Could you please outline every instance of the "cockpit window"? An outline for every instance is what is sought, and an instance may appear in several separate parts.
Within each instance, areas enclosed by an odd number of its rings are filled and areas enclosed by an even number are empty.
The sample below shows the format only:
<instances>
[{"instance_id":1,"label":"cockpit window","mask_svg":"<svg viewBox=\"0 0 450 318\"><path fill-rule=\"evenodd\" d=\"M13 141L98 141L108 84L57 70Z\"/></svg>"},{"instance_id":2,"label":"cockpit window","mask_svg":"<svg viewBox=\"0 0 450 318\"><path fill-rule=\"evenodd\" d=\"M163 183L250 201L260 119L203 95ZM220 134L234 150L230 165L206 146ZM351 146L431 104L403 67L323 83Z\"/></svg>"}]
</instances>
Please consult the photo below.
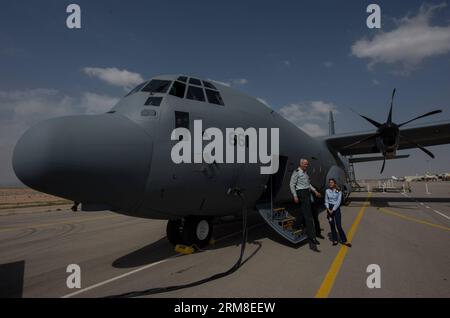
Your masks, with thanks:
<instances>
[{"instance_id":1,"label":"cockpit window","mask_svg":"<svg viewBox=\"0 0 450 318\"><path fill-rule=\"evenodd\" d=\"M180 76L176 79L179 81L186 83L187 79L187 77L185 76Z\"/></svg>"},{"instance_id":2,"label":"cockpit window","mask_svg":"<svg viewBox=\"0 0 450 318\"><path fill-rule=\"evenodd\" d=\"M177 81L175 81L172 86L169 92L169 94L177 97L182 98L184 97L185 89L186 85Z\"/></svg>"},{"instance_id":3,"label":"cockpit window","mask_svg":"<svg viewBox=\"0 0 450 318\"><path fill-rule=\"evenodd\" d=\"M141 90L145 92L158 93L166 93L171 83L171 81L165 80L152 80Z\"/></svg>"},{"instance_id":4,"label":"cockpit window","mask_svg":"<svg viewBox=\"0 0 450 318\"><path fill-rule=\"evenodd\" d=\"M209 82L205 81L203 81L203 85L208 88L215 89L215 90L217 89L214 85Z\"/></svg>"},{"instance_id":5,"label":"cockpit window","mask_svg":"<svg viewBox=\"0 0 450 318\"><path fill-rule=\"evenodd\" d=\"M142 89L142 87L148 82L144 82L138 85L133 89L126 95L125 96L125 97L135 93Z\"/></svg>"},{"instance_id":6,"label":"cockpit window","mask_svg":"<svg viewBox=\"0 0 450 318\"><path fill-rule=\"evenodd\" d=\"M224 104L220 94L218 91L214 91L209 89L205 89L206 93L209 103L211 103L224 106Z\"/></svg>"},{"instance_id":7,"label":"cockpit window","mask_svg":"<svg viewBox=\"0 0 450 318\"><path fill-rule=\"evenodd\" d=\"M190 78L189 83L190 84L201 86L202 85L200 80L195 78Z\"/></svg>"},{"instance_id":8,"label":"cockpit window","mask_svg":"<svg viewBox=\"0 0 450 318\"><path fill-rule=\"evenodd\" d=\"M188 89L186 98L198 101L205 101L205 98L202 87L188 86Z\"/></svg>"},{"instance_id":9,"label":"cockpit window","mask_svg":"<svg viewBox=\"0 0 450 318\"><path fill-rule=\"evenodd\" d=\"M150 96L146 101L144 105L147 106L160 106L160 105L162 101L162 97L160 97Z\"/></svg>"}]
</instances>

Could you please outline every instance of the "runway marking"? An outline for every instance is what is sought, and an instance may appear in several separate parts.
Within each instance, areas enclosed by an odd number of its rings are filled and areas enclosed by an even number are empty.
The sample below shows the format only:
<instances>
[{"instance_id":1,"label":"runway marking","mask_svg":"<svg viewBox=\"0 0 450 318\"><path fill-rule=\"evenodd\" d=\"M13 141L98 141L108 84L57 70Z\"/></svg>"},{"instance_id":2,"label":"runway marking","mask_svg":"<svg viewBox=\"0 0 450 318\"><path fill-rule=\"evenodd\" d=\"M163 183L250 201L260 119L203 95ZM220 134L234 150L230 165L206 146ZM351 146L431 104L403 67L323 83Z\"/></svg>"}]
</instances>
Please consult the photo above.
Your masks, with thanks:
<instances>
[{"instance_id":1,"label":"runway marking","mask_svg":"<svg viewBox=\"0 0 450 318\"><path fill-rule=\"evenodd\" d=\"M445 230L446 231L450 231L450 227L448 227L441 225L432 223L418 219L403 215L392 210L384 208L377 208L379 211L392 215L408 220L414 222L430 226Z\"/></svg>"},{"instance_id":2,"label":"runway marking","mask_svg":"<svg viewBox=\"0 0 450 318\"><path fill-rule=\"evenodd\" d=\"M448 216L444 214L439 211L432 209L432 211L436 213L449 220L450 220L450 216L449 218Z\"/></svg>"},{"instance_id":3,"label":"runway marking","mask_svg":"<svg viewBox=\"0 0 450 318\"><path fill-rule=\"evenodd\" d=\"M41 228L46 227L63 224L78 223L86 221L89 221L103 219L120 216L121 215L107 215L105 216L95 217L73 220L73 219L69 221L69 220L61 222L57 222L42 224L40 224L32 226L16 227L12 228L6 228L0 229L0 233L19 230L34 228Z\"/></svg>"},{"instance_id":4,"label":"runway marking","mask_svg":"<svg viewBox=\"0 0 450 318\"><path fill-rule=\"evenodd\" d=\"M315 298L327 298L333 286L338 273L342 265L348 250L347 246L343 245L336 256L320 287L316 293ZM373 193L369 192L366 200L363 205L359 211L357 216L355 219L347 236L348 241L351 242L366 209L370 204L370 199Z\"/></svg>"},{"instance_id":5,"label":"runway marking","mask_svg":"<svg viewBox=\"0 0 450 318\"><path fill-rule=\"evenodd\" d=\"M60 298L69 298L80 294L85 292L107 284L120 279L131 275L141 271L155 266L168 261L177 257L183 255L179 253L175 255L157 262L152 263L131 271L98 283L77 291L63 296ZM243 231L238 231L240 232L235 232L222 237L217 239L216 242L218 242L238 234ZM247 229L250 230L258 226L265 224L266 223L262 222L251 226Z\"/></svg>"},{"instance_id":6,"label":"runway marking","mask_svg":"<svg viewBox=\"0 0 450 318\"><path fill-rule=\"evenodd\" d=\"M426 206L426 208L430 209L434 212L443 217L449 220L450 220L450 217L439 211L434 209L432 209L428 206ZM417 200L412 198L408 195L406 194L402 194L405 196L411 199L411 201L414 201L418 203L423 206L425 204L421 202L420 202Z\"/></svg>"},{"instance_id":7,"label":"runway marking","mask_svg":"<svg viewBox=\"0 0 450 318\"><path fill-rule=\"evenodd\" d=\"M149 264L134 270L101 282L98 283L72 293L63 296L60 298L69 298L85 292L93 289L107 284L120 279L136 273L149 268L168 261L172 259L181 255L182 254L177 254L177 255L170 257L166 259Z\"/></svg>"}]
</instances>

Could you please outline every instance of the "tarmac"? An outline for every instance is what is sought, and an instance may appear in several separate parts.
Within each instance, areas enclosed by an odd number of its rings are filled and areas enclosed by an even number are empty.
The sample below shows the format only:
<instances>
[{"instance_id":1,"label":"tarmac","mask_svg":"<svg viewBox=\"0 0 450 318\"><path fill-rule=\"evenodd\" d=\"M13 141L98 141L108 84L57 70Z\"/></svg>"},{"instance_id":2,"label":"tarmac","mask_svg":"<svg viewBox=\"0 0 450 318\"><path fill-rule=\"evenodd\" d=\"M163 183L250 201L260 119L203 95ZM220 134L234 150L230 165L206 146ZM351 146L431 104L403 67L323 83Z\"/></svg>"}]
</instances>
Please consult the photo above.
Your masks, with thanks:
<instances>
[{"instance_id":1,"label":"tarmac","mask_svg":"<svg viewBox=\"0 0 450 318\"><path fill-rule=\"evenodd\" d=\"M450 182L428 182L429 195L425 191L425 183L412 183L412 193L352 193L350 205L341 207L343 226L352 244L351 248L341 245L333 246L328 238L330 229L324 212L319 217L325 238L319 246L320 253L312 252L306 244L292 245L279 236L255 213L249 217L249 235L244 257L245 263L235 272L225 277L190 288L150 295L145 297L264 297L268 298L287 297L450 297ZM239 258L242 226L241 220L231 220L214 226L214 243L201 251L188 255L177 254L165 235L166 221L133 218L106 211L96 212L72 212L68 204L47 209L31 207L16 209L0 209L0 297L104 297L128 292L188 283L228 270ZM69 276L67 266L75 263L81 268L81 288L69 289L66 283ZM367 270L376 266L379 288L369 288L372 272Z\"/></svg>"}]
</instances>

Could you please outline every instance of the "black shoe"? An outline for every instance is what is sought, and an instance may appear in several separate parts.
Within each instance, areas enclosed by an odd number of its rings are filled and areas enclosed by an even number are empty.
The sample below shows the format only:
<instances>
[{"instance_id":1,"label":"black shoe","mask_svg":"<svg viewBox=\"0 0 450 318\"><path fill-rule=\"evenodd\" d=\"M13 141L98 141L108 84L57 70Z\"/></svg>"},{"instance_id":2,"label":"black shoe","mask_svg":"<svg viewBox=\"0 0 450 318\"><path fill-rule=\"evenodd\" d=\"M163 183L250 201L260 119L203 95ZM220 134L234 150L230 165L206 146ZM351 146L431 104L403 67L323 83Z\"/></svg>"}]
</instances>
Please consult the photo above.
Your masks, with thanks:
<instances>
[{"instance_id":1,"label":"black shoe","mask_svg":"<svg viewBox=\"0 0 450 318\"><path fill-rule=\"evenodd\" d=\"M316 252L320 252L320 249L319 251L316 245L310 242L309 247L312 251Z\"/></svg>"},{"instance_id":2,"label":"black shoe","mask_svg":"<svg viewBox=\"0 0 450 318\"><path fill-rule=\"evenodd\" d=\"M313 239L312 241L311 239L312 243L313 243L317 245L320 245L320 243L317 239Z\"/></svg>"},{"instance_id":3,"label":"black shoe","mask_svg":"<svg viewBox=\"0 0 450 318\"><path fill-rule=\"evenodd\" d=\"M338 245L338 242L333 242L332 246L333 245L334 246Z\"/></svg>"},{"instance_id":4,"label":"black shoe","mask_svg":"<svg viewBox=\"0 0 450 318\"><path fill-rule=\"evenodd\" d=\"M316 237L321 239L325 239L325 237L320 234L317 234Z\"/></svg>"},{"instance_id":5,"label":"black shoe","mask_svg":"<svg viewBox=\"0 0 450 318\"><path fill-rule=\"evenodd\" d=\"M346 242L344 243L342 244L348 247L352 247L352 244L348 242Z\"/></svg>"}]
</instances>

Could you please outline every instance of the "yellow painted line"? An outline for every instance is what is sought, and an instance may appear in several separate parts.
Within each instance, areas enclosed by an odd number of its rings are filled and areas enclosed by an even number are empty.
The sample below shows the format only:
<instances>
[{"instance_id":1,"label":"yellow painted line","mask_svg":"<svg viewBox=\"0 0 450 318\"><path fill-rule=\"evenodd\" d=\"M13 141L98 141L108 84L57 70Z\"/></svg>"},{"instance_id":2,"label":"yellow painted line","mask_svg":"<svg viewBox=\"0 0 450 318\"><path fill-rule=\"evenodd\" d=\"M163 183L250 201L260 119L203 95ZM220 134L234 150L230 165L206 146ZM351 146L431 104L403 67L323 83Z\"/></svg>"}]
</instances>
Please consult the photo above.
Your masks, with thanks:
<instances>
[{"instance_id":1,"label":"yellow painted line","mask_svg":"<svg viewBox=\"0 0 450 318\"><path fill-rule=\"evenodd\" d=\"M35 228L40 228L49 227L57 225L67 224L74 223L79 223L87 221L91 221L120 216L116 214L113 215L109 215L97 217L72 220L66 220L68 221L50 223L33 225L21 227L10 228L6 228L0 229L0 233L19 230Z\"/></svg>"},{"instance_id":2,"label":"yellow painted line","mask_svg":"<svg viewBox=\"0 0 450 318\"><path fill-rule=\"evenodd\" d=\"M446 231L450 231L450 227L448 227L441 225L432 223L418 219L401 214L389 209L383 208L376 208L380 211L384 213L399 217L413 222L430 226L441 229Z\"/></svg>"},{"instance_id":3,"label":"yellow painted line","mask_svg":"<svg viewBox=\"0 0 450 318\"><path fill-rule=\"evenodd\" d=\"M342 245L331 266L315 296L315 298L327 298L332 289L336 278L342 265L348 250L348 246ZM366 200L363 205L359 211L357 216L355 219L347 236L348 241L351 242L366 209L369 205L369 200L372 194L370 191Z\"/></svg>"}]
</instances>

